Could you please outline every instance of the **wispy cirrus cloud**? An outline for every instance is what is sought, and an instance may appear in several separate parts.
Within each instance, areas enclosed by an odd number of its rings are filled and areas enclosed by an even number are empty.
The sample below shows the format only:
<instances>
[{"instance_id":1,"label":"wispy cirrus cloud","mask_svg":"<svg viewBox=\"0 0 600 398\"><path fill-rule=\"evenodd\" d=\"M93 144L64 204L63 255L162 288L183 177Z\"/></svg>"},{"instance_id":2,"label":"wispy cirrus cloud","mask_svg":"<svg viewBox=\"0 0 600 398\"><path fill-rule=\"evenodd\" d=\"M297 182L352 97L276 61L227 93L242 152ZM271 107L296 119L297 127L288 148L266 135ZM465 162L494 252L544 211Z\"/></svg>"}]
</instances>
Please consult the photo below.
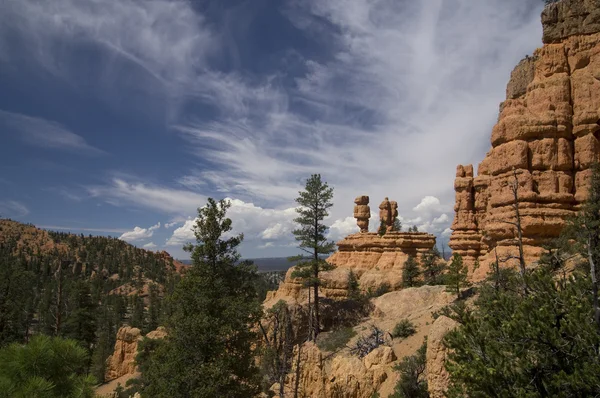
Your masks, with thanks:
<instances>
[{"instance_id":1,"label":"wispy cirrus cloud","mask_svg":"<svg viewBox=\"0 0 600 398\"><path fill-rule=\"evenodd\" d=\"M4 130L12 134L17 138L30 145L46 148L67 150L72 152L83 153L93 155L107 154L102 150L88 144L84 138L70 131L65 127L58 123L41 118L0 110L0 125L4 126Z\"/></svg>"},{"instance_id":2,"label":"wispy cirrus cloud","mask_svg":"<svg viewBox=\"0 0 600 398\"><path fill-rule=\"evenodd\" d=\"M90 45L102 50L102 87L122 88L124 82L148 93L167 98L169 129L186 140L187 148L198 164L174 180L151 184L141 179L113 178L106 184L88 188L90 195L116 205L137 206L180 217L192 217L208 196L229 196L262 210L236 206L250 214L294 208L294 199L309 174L320 173L335 189L330 221L336 237L355 230L351 216L354 196L369 194L373 211L385 196L397 201L402 222L443 235L452 219L454 169L457 163L475 163L483 157L511 69L525 55L541 44L540 11L544 4L538 0L434 0L427 2L380 0L289 0L279 5L289 20L323 55L317 58L294 48L294 68L281 67L260 75L234 68L220 69L217 62L224 42L220 30L189 2L161 0L151 1L117 0L56 0L52 2L14 2L6 13L0 13L0 59L8 60L15 48L1 32L18 32L32 56L46 70L68 80L74 64L61 49L79 45ZM266 224L260 218L252 221L262 228L239 221L264 248L264 238L289 232L289 221L276 218ZM187 224L175 230L182 239L171 241L179 243L190 236ZM124 64L140 73L117 73Z\"/></svg>"},{"instance_id":3,"label":"wispy cirrus cloud","mask_svg":"<svg viewBox=\"0 0 600 398\"><path fill-rule=\"evenodd\" d=\"M193 214L197 208L205 204L206 200L205 196L191 191L175 189L160 185L152 185L137 181L131 182L125 180L121 178L113 178L110 184L98 186L91 186L87 187L88 192L91 196L104 200L113 205L139 206L170 214Z\"/></svg>"},{"instance_id":4,"label":"wispy cirrus cloud","mask_svg":"<svg viewBox=\"0 0 600 398\"><path fill-rule=\"evenodd\" d=\"M4 218L11 217L17 218L25 216L29 214L30 212L26 205L18 201L14 200L5 200L0 202L0 216Z\"/></svg>"}]
</instances>

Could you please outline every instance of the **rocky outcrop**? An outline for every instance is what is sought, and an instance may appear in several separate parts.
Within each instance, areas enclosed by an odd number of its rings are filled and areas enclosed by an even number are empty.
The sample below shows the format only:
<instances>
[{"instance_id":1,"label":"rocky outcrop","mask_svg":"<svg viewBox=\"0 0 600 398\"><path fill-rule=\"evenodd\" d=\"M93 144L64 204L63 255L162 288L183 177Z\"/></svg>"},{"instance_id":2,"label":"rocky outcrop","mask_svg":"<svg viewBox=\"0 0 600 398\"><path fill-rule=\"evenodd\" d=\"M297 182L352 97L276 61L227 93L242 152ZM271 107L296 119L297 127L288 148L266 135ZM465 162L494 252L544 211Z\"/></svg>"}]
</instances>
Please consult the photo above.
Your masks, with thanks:
<instances>
[{"instance_id":1,"label":"rocky outcrop","mask_svg":"<svg viewBox=\"0 0 600 398\"><path fill-rule=\"evenodd\" d=\"M117 333L117 337L113 354L107 358L106 362L105 379L106 382L119 378L125 375L136 373L137 369L135 358L137 354L139 341L143 339L140 329L127 326L122 326ZM146 337L152 339L162 339L167 335L166 331L162 326L153 331L148 333Z\"/></svg>"},{"instance_id":2,"label":"rocky outcrop","mask_svg":"<svg viewBox=\"0 0 600 398\"><path fill-rule=\"evenodd\" d=\"M449 382L449 376L445 366L447 355L447 349L442 341L448 332L457 328L459 324L455 321L445 316L440 316L434 322L429 332L427 340L426 363L426 370L428 389L431 398L441 398L445 397Z\"/></svg>"},{"instance_id":3,"label":"rocky outcrop","mask_svg":"<svg viewBox=\"0 0 600 398\"><path fill-rule=\"evenodd\" d=\"M363 196L365 195L355 198L354 203L355 203L354 210L354 216L357 220L357 224L360 229L360 233L367 233L369 228L369 220L371 216L370 212L369 201L369 196Z\"/></svg>"},{"instance_id":4,"label":"rocky outcrop","mask_svg":"<svg viewBox=\"0 0 600 398\"><path fill-rule=\"evenodd\" d=\"M517 255L513 185L518 184L517 194L522 225L525 261L535 262L541 253L543 244L558 236L567 218L574 214L581 202L586 199L591 164L599 158L600 144L598 139L600 112L600 16L600 0L563 0L546 7L542 15L545 45L520 63L513 72L507 87L507 98L500 108L499 120L492 132L491 142L492 148L478 167L478 174L474 175L472 166L458 166L455 181L456 201L452 235L449 244L454 251L462 255L471 268L471 277L475 280L483 279L497 255L502 261ZM473 268L476 260L482 265L474 273ZM506 264L518 261L512 258Z\"/></svg>"},{"instance_id":5,"label":"rocky outcrop","mask_svg":"<svg viewBox=\"0 0 600 398\"><path fill-rule=\"evenodd\" d=\"M432 313L453 302L454 296L446 291L445 286L424 286L416 288L410 288L388 293L373 299L373 310L370 317L364 320L353 329L358 333L356 337L348 343L349 347L361 335L369 333L371 326L375 326L384 331L387 337L399 320L408 319L415 325L416 333L405 339L386 339L386 344L375 349L361 359L345 348L335 353L322 352L313 342L304 343L300 348L299 396L316 397L338 397L371 398L376 391L384 398L393 392L399 376L394 367L405 356L413 355L423 343L433 324ZM284 389L286 396L293 396L296 377L296 362L299 346L295 346L291 372L286 377ZM278 391L278 384L271 389Z\"/></svg>"},{"instance_id":6,"label":"rocky outcrop","mask_svg":"<svg viewBox=\"0 0 600 398\"><path fill-rule=\"evenodd\" d=\"M319 398L343 398L347 397L360 398L370 398L388 378L394 376L394 372L390 364L397 360L396 356L392 348L388 346L380 346L361 359L355 356L347 355L337 355L331 361L327 361L324 355L314 343L308 341L300 347L296 346L294 353L295 359L300 348L300 367L299 388L300 396ZM284 391L289 392L292 397L296 379L296 373L292 372L287 379Z\"/></svg>"},{"instance_id":7,"label":"rocky outcrop","mask_svg":"<svg viewBox=\"0 0 600 398\"><path fill-rule=\"evenodd\" d=\"M418 233L391 232L381 236L375 233L359 233L348 236L337 243L339 250L328 258L327 262L336 266L334 270L321 273L323 281L320 292L323 296L333 298L345 298L348 290L348 275L351 270L356 276L362 289L376 289L386 284L391 290L400 289L404 264L409 256L414 256L419 260L422 254L432 249L436 244L435 236L425 233ZM293 267L287 273L284 281L276 292L269 292L266 305L273 304L280 299L293 299L298 302L304 302L308 300L308 291L300 281L292 277Z\"/></svg>"}]
</instances>

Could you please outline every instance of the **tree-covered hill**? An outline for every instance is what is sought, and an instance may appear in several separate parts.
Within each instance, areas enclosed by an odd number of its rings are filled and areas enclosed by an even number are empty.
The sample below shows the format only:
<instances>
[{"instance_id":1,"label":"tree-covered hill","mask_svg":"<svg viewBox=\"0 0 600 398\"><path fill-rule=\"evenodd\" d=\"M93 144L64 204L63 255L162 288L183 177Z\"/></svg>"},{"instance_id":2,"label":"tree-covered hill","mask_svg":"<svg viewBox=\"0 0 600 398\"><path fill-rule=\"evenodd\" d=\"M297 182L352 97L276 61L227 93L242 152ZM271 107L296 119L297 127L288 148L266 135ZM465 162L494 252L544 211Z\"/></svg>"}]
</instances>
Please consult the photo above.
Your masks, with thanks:
<instances>
[{"instance_id":1,"label":"tree-covered hill","mask_svg":"<svg viewBox=\"0 0 600 398\"><path fill-rule=\"evenodd\" d=\"M156 329L163 316L170 311L161 298L171 291L186 266L174 260L165 252L153 252L138 248L116 238L78 235L41 230L32 225L28 225L5 219L0 219L0 347L13 342L28 342L33 335L42 334L72 338L80 342L91 354L93 372L100 382L104 373L104 361L112 351L117 330L124 322L146 331Z\"/></svg>"}]
</instances>

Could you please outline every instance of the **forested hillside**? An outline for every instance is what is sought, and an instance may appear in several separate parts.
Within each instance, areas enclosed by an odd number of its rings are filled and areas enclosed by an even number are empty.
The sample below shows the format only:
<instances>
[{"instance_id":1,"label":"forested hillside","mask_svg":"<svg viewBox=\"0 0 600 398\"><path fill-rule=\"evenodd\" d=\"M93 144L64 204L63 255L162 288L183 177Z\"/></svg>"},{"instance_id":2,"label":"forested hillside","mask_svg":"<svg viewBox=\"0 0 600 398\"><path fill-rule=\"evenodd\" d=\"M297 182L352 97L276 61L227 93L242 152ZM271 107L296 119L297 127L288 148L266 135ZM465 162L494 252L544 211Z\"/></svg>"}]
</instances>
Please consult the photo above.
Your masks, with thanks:
<instances>
[{"instance_id":1,"label":"forested hillside","mask_svg":"<svg viewBox=\"0 0 600 398\"><path fill-rule=\"evenodd\" d=\"M117 331L124 323L140 328L145 332L155 329L169 310L162 298L172 290L186 266L174 260L165 252L157 253L138 248L116 238L78 235L46 231L3 218L0 222L0 347L13 342L28 342L32 336L39 334L72 338L78 341L90 352L90 369L99 382L103 380L105 359L112 352Z\"/></svg>"}]
</instances>

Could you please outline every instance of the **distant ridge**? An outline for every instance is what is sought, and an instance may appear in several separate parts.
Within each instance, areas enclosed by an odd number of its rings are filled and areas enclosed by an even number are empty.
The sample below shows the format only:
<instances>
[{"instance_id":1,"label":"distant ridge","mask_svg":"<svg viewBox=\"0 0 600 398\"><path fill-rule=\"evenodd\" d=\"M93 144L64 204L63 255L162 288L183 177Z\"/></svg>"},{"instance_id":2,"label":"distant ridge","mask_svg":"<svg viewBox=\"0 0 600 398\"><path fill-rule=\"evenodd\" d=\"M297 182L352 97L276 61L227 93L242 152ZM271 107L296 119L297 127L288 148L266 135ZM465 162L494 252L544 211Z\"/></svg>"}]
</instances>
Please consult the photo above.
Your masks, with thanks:
<instances>
[{"instance_id":1,"label":"distant ridge","mask_svg":"<svg viewBox=\"0 0 600 398\"><path fill-rule=\"evenodd\" d=\"M248 260L253 261L255 265L257 265L259 272L286 271L295 264L289 261L287 257L274 257L270 258L257 258L245 259ZM188 265L192 264L191 260L176 260L182 263Z\"/></svg>"}]
</instances>

